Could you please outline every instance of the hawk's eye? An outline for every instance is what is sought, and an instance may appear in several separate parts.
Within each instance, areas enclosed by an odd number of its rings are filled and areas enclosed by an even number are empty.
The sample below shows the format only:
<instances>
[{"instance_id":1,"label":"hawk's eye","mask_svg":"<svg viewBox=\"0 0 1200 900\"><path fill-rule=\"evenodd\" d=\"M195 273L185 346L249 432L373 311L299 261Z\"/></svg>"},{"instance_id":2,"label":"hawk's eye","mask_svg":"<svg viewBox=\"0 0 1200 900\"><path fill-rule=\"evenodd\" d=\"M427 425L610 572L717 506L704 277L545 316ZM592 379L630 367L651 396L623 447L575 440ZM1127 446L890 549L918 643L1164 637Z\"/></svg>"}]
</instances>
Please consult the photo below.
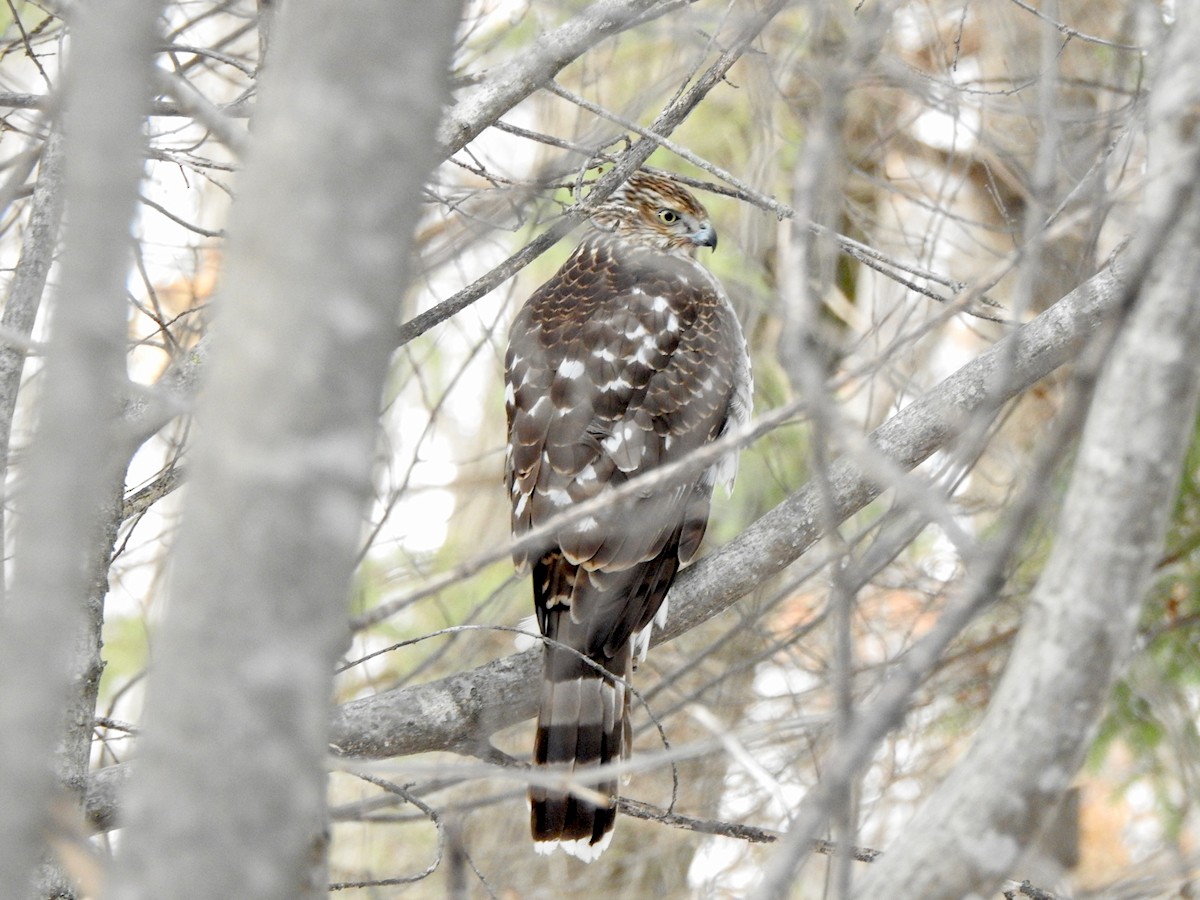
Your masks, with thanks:
<instances>
[{"instance_id":1,"label":"hawk's eye","mask_svg":"<svg viewBox=\"0 0 1200 900\"><path fill-rule=\"evenodd\" d=\"M671 225L679 221L680 217L678 213L670 209L662 209L658 211L658 217L664 224Z\"/></svg>"}]
</instances>

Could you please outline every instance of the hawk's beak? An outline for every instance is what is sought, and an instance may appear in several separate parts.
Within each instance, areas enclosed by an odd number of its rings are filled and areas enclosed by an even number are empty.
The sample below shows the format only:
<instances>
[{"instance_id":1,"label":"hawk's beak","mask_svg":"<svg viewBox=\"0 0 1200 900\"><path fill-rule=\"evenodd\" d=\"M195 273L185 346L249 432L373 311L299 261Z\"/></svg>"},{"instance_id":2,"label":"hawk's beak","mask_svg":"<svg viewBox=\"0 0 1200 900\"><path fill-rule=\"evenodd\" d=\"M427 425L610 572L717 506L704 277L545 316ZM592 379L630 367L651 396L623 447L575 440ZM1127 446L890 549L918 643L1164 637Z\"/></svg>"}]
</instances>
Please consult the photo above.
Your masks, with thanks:
<instances>
[{"instance_id":1,"label":"hawk's beak","mask_svg":"<svg viewBox=\"0 0 1200 900\"><path fill-rule=\"evenodd\" d=\"M715 229L711 224L706 222L698 231L690 235L690 238L696 246L705 246L715 250L717 248L718 238Z\"/></svg>"}]
</instances>

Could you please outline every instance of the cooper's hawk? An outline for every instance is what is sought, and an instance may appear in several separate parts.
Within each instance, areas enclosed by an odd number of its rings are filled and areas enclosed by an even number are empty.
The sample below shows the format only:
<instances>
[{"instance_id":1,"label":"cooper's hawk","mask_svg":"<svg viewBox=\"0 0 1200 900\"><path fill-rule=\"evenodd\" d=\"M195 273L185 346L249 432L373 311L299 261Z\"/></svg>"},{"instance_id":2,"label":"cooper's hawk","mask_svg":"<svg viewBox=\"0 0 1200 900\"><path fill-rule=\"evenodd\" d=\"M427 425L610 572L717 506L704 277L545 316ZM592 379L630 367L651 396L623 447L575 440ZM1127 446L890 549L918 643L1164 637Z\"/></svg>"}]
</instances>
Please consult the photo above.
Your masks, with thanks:
<instances>
[{"instance_id":1,"label":"cooper's hawk","mask_svg":"<svg viewBox=\"0 0 1200 900\"><path fill-rule=\"evenodd\" d=\"M682 458L747 420L751 401L750 365L741 327L720 283L693 258L699 247L716 248L717 236L704 208L691 194L669 179L644 172L635 174L593 213L584 239L559 271L534 293L515 317L506 358L506 399L509 439L506 474L512 505L512 531L517 538L576 503L601 495L656 467ZM532 570L536 616L545 642L543 679L534 755L534 765L562 765L586 784L586 769L628 756L631 743L627 682L634 657L644 658L653 624L666 621L666 595L680 566L696 553L705 530L714 482L732 482L737 460L732 455L685 482L639 494L631 506L597 513L558 531L537 548L514 555L518 570ZM583 796L535 785L530 790L532 832L540 853L559 847L583 859L595 859L609 843L615 817L616 779L607 778Z\"/></svg>"}]
</instances>

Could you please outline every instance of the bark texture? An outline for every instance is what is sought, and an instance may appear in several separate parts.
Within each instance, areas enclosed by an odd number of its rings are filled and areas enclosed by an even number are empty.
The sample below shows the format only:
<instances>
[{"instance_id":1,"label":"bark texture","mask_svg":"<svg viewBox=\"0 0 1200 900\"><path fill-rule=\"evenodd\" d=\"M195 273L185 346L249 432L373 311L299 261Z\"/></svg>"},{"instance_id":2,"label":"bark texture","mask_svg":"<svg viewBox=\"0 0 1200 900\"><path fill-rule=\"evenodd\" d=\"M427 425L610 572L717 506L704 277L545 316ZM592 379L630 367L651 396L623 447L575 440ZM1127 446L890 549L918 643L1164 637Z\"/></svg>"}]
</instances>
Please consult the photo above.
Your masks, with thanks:
<instances>
[{"instance_id":1,"label":"bark texture","mask_svg":"<svg viewBox=\"0 0 1200 900\"><path fill-rule=\"evenodd\" d=\"M82 793L87 762L86 741L91 725L91 708L80 718L77 703L68 703L76 645L82 641L85 667L98 658L94 635L87 637L83 601L92 586L87 557L106 527L103 514L119 471L117 416L125 382L125 283L129 227L134 210L144 151L143 125L159 6L155 3L118 0L98 12L86 5L77 8L65 87L65 201L71 212L60 289L57 295L35 436L28 452L18 499L13 584L0 629L0 690L0 883L11 897L24 895L33 867L43 855L41 843L55 792L55 774L65 778L68 788ZM5 310L5 323L19 329L31 327L52 254L58 202L53 196L58 153L51 142L30 242L15 289L20 306ZM70 733L86 744L82 756L61 745L66 708L71 710ZM4 364L9 392L20 373L19 356L9 353ZM89 683L74 693L94 697ZM60 763L66 771L55 773L47 761Z\"/></svg>"},{"instance_id":2,"label":"bark texture","mask_svg":"<svg viewBox=\"0 0 1200 900\"><path fill-rule=\"evenodd\" d=\"M398 296L406 283L421 186L435 160L435 130L445 98L450 47L460 11L456 4L371 0L337 8L309 0L293 0L280 12L250 155L232 217L230 247L206 390L199 401L193 472L175 555L169 603L156 646L146 706L145 732L112 898L256 897L261 900L326 896L324 812L328 709L334 660L346 641L345 604L370 485L380 399L386 376Z\"/></svg>"}]
</instances>

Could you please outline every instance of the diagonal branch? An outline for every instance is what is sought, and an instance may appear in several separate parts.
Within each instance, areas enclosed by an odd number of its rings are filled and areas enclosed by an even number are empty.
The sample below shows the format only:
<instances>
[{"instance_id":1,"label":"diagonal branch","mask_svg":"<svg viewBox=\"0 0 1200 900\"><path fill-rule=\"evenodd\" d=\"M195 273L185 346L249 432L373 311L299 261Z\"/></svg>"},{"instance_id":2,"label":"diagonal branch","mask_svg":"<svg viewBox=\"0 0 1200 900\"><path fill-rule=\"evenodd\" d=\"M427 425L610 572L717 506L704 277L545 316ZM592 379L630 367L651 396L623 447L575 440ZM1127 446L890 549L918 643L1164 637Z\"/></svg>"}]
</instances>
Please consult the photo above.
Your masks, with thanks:
<instances>
[{"instance_id":1,"label":"diagonal branch","mask_svg":"<svg viewBox=\"0 0 1200 900\"><path fill-rule=\"evenodd\" d=\"M1115 262L880 426L868 437L871 445L901 469L908 471L951 443L971 415L1019 395L1056 368L1073 359L1123 295L1123 273ZM435 682L401 688L345 704L336 710L330 740L347 755L382 757L451 748L469 752L496 731L534 715L540 656L534 649ZM799 557L820 538L817 487L810 482L757 521L737 538L682 572L671 594L671 616L655 643L675 638L719 613ZM839 522L876 499L889 486L867 475L853 460L843 456L830 467L828 489ZM1000 372L1008 376L997 385Z\"/></svg>"},{"instance_id":2,"label":"diagonal branch","mask_svg":"<svg viewBox=\"0 0 1200 900\"><path fill-rule=\"evenodd\" d=\"M1105 704L1134 644L1138 620L1160 558L1200 400L1200 308L1190 299L1200 275L1200 199L1195 186L1200 167L1200 130L1195 113L1200 101L1200 62L1193 51L1200 36L1200 12L1193 7L1174 24L1149 103L1147 141L1157 149L1149 170L1137 235L1128 254L1144 271L1130 280L1137 292L1099 378L1055 530L1056 539L1032 593L1008 663L965 755L899 834L881 869L870 873L853 895L868 900L894 896L898 884L913 896L936 898L987 895L1006 876L1043 827L1082 764ZM770 896L787 896L792 879L786 878Z\"/></svg>"},{"instance_id":3,"label":"diagonal branch","mask_svg":"<svg viewBox=\"0 0 1200 900\"><path fill-rule=\"evenodd\" d=\"M442 155L449 156L461 149L507 112L553 78L562 69L605 39L643 21L645 14L660 5L673 8L675 4L660 4L659 0L597 0L577 16L555 29L540 36L530 49L498 69L446 113L439 127L437 138Z\"/></svg>"},{"instance_id":4,"label":"diagonal branch","mask_svg":"<svg viewBox=\"0 0 1200 900\"><path fill-rule=\"evenodd\" d=\"M400 326L396 342L398 348L466 308L518 272L551 247L577 225L633 172L641 166L658 147L660 138L671 134L726 74L766 26L786 6L786 0L771 0L761 12L749 18L717 60L692 84L672 100L658 115L648 130L648 134L623 153L615 167L596 183L585 200L568 210L553 226L480 278L455 294ZM554 77L552 71L545 80Z\"/></svg>"},{"instance_id":5,"label":"diagonal branch","mask_svg":"<svg viewBox=\"0 0 1200 900\"><path fill-rule=\"evenodd\" d=\"M910 470L954 440L962 424L976 411L987 410L1025 391L1056 368L1072 360L1122 298L1128 277L1118 259L1029 323L1020 328L880 426L868 437L871 445L901 469ZM491 734L534 715L540 655L532 649L430 683L400 688L342 705L332 712L331 741L340 754L377 758L448 749L470 753L483 746ZM807 551L819 538L816 488L810 484L803 487L727 545L682 572L673 590L670 617L658 641L671 640L716 615ZM830 468L830 490L838 517L845 519L877 498L888 486L869 476L850 459L842 457ZM125 776L121 765L96 773L89 794L88 814L96 827L112 827L118 785ZM1008 376L997 387L997 374Z\"/></svg>"}]
</instances>

